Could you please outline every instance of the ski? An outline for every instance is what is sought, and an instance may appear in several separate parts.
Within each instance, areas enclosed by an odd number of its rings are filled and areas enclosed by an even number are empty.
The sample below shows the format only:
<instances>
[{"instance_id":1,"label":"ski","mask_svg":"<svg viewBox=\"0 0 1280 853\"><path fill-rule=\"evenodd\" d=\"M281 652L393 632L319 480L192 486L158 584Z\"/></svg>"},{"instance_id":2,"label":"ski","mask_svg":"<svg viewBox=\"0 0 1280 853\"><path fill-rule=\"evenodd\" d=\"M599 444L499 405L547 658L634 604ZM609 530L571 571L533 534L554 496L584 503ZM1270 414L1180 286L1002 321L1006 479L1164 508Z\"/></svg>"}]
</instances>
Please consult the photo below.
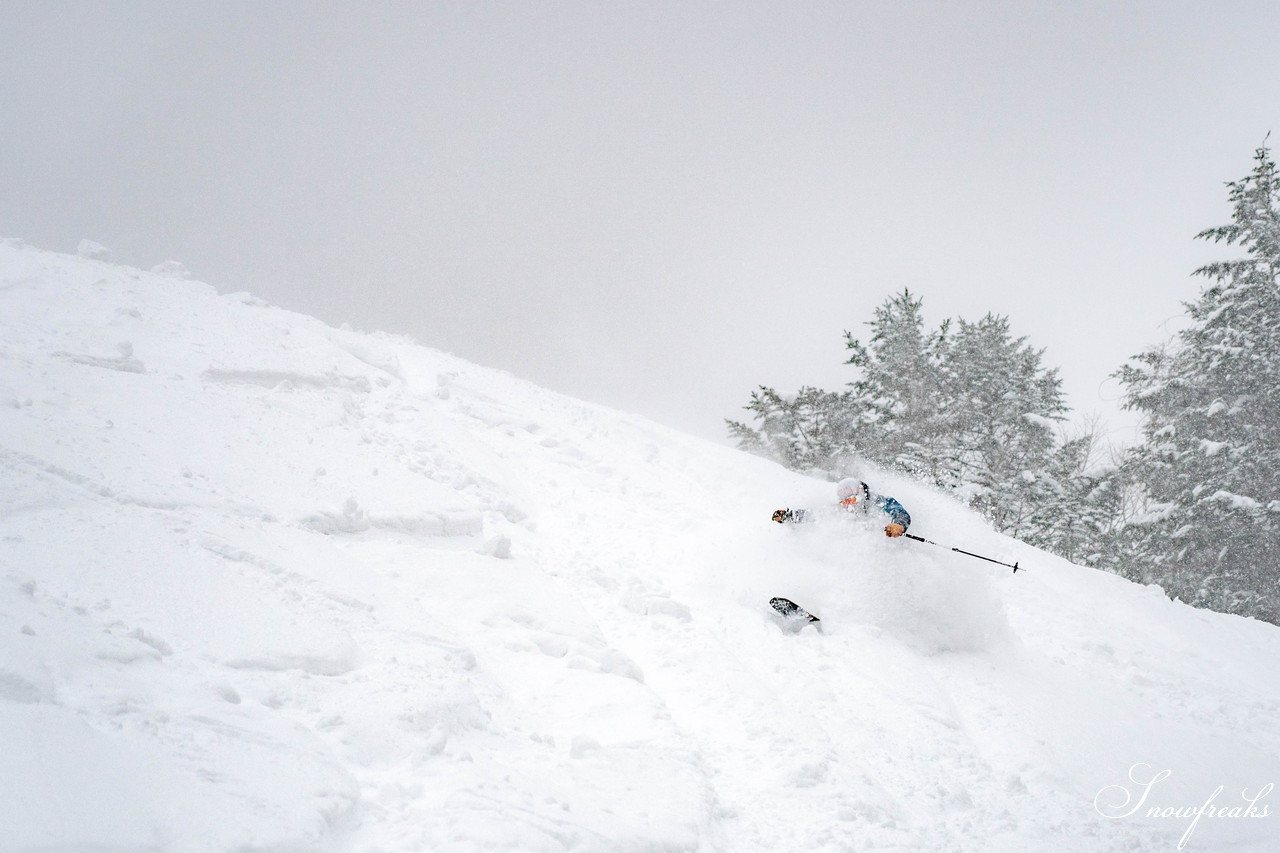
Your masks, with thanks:
<instances>
[{"instance_id":1,"label":"ski","mask_svg":"<svg viewBox=\"0 0 1280 853\"><path fill-rule=\"evenodd\" d=\"M775 610L779 617L778 621L781 628L788 633L797 633L807 625L812 624L818 632L822 633L821 620L790 600L782 597L775 597L770 599L770 606Z\"/></svg>"}]
</instances>

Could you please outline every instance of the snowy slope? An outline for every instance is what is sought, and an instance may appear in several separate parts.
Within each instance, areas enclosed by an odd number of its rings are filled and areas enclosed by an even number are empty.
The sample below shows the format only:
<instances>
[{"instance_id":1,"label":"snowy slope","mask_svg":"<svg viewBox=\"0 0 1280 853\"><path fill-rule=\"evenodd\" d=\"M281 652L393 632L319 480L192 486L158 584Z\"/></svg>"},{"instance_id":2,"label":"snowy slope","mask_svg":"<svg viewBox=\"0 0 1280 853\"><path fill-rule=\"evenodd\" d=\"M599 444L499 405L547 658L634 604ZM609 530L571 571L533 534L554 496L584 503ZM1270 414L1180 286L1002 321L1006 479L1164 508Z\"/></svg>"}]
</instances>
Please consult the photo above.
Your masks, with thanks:
<instances>
[{"instance_id":1,"label":"snowy slope","mask_svg":"<svg viewBox=\"0 0 1280 853\"><path fill-rule=\"evenodd\" d=\"M353 332L178 278L38 251L0 242L0 828L0 850L121 851L821 850L1092 851L1175 849L1193 818L1146 816L1146 807L1200 807L1221 784L1215 803L1242 809L1197 823L1185 849L1280 851L1280 816L1244 816L1242 797L1280 780L1280 629L1170 603L1158 591L1074 566L997 535L964 508L918 485L870 472L874 484L911 508L916 534L1027 566L1023 574L837 519L795 529L769 523L774 508L830 504L830 486L639 419L577 401L397 338ZM781 634L764 604L781 593L821 614L828 633ZM1137 814L1119 818L1132 766L1168 771Z\"/></svg>"}]
</instances>

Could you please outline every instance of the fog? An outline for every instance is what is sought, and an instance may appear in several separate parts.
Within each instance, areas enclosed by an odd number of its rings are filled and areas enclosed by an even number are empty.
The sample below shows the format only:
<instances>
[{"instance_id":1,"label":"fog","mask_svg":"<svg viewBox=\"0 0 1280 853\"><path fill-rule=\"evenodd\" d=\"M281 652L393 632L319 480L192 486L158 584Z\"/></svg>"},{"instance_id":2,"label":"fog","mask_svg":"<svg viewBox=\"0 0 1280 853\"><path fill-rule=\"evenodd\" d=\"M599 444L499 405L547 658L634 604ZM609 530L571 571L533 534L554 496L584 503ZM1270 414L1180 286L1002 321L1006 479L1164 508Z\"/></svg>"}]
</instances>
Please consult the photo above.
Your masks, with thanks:
<instances>
[{"instance_id":1,"label":"fog","mask_svg":"<svg viewBox=\"0 0 1280 853\"><path fill-rule=\"evenodd\" d=\"M737 417L755 385L835 387L848 380L841 331L863 332L874 306L906 286L923 297L929 321L1002 313L1059 367L1076 413L1100 415L1120 442L1133 432L1111 375L1129 355L1169 335L1199 285L1190 272L1234 250L1196 243L1194 234L1229 219L1224 183L1248 173L1253 151L1280 122L1280 18L1269 3L617 3L0 3L0 234L64 252L86 237L111 246L118 261L146 268L173 258L222 291L242 290L330 322L395 332L550 387L724 441L723 417Z\"/></svg>"}]
</instances>

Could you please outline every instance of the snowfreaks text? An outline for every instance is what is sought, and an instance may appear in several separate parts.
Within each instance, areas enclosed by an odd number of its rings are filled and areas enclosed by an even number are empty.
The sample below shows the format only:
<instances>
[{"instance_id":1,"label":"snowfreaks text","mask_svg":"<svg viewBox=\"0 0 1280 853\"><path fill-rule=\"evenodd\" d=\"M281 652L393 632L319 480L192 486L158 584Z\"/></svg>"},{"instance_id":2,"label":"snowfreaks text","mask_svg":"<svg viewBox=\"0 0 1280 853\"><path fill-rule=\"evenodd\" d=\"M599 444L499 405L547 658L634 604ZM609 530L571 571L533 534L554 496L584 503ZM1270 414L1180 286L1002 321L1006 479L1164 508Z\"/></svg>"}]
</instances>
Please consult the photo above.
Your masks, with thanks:
<instances>
[{"instance_id":1,"label":"snowfreaks text","mask_svg":"<svg viewBox=\"0 0 1280 853\"><path fill-rule=\"evenodd\" d=\"M1179 841L1177 849L1181 850L1185 847L1201 818L1264 818L1271 815L1270 806L1258 804L1272 792L1275 784L1268 782L1252 795L1246 789L1241 792L1242 805L1214 805L1215 801L1225 788L1220 784L1201 805L1180 807L1166 806L1148 806L1143 814L1149 818L1183 818L1191 821ZM1172 771L1167 769L1155 773L1149 764L1137 763L1129 769L1128 778L1136 787L1135 792L1123 785L1111 785L1100 790L1094 798L1094 809L1105 817L1112 819L1122 819L1136 814L1145 806L1153 788L1160 782L1172 775Z\"/></svg>"}]
</instances>

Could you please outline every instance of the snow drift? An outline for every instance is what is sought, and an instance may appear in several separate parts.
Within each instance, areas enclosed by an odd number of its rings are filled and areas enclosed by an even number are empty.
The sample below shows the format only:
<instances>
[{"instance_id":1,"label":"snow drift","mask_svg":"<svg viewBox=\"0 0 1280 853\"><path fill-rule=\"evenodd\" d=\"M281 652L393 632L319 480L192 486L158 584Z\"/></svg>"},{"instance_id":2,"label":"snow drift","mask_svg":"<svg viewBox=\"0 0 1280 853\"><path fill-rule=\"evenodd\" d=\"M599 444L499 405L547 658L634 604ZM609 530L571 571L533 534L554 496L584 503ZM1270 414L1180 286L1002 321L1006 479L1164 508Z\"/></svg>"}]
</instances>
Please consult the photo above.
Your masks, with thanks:
<instances>
[{"instance_id":1,"label":"snow drift","mask_svg":"<svg viewBox=\"0 0 1280 853\"><path fill-rule=\"evenodd\" d=\"M787 529L768 521L774 508L830 504L830 487L761 461L389 336L356 333L174 276L37 251L0 243L0 850L85 851L855 850L1090 851L1174 849L1190 828L1186 849L1275 850L1280 829L1263 793L1246 816L1247 797L1280 780L1280 632L1271 625L1182 607L1153 589L1072 565L1000 536L944 495L872 470L866 478L911 509L916 534L1025 565L1021 574L842 519ZM828 633L781 634L765 602L785 594L822 616ZM1200 807L1221 786L1212 804L1240 809L1200 820L1157 811ZM1143 793L1143 767L1172 772Z\"/></svg>"}]
</instances>

